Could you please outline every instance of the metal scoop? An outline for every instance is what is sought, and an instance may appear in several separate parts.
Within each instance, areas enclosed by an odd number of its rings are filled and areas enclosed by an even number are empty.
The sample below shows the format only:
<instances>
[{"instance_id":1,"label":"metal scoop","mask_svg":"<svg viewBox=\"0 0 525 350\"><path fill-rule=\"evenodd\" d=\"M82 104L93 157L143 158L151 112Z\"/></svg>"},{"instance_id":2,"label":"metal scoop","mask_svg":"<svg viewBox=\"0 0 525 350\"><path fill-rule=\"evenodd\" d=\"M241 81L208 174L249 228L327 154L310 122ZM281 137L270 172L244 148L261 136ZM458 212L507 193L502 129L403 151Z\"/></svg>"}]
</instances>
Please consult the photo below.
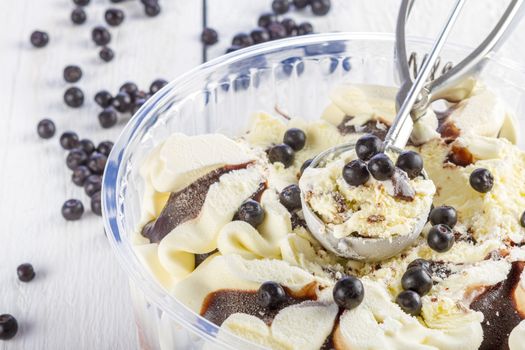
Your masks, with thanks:
<instances>
[{"instance_id":1,"label":"metal scoop","mask_svg":"<svg viewBox=\"0 0 525 350\"><path fill-rule=\"evenodd\" d=\"M400 153L406 145L412 131L414 123L425 114L429 104L434 98L443 98L446 94L447 89L460 87L464 80L479 73L484 65L486 56L502 43L519 17L520 9L524 0L513 0L496 26L478 48L455 67L450 69L436 80L429 81L430 77L434 75L440 52L466 0L457 0L454 5L448 18L429 54L425 58L414 81L411 80L406 54L405 39L405 24L413 4L413 0L403 0L399 10L396 32L396 64L402 83L396 97L397 114L391 126L383 144L383 151ZM351 236L335 238L329 227L316 215L307 202L302 191L301 196L302 208L307 225L314 236L325 248L339 256L351 259L367 261L375 261L385 259L396 255L416 240L427 220L430 207L418 218L411 231L404 235L399 235L386 238L370 238ZM327 150L317 156L311 163L309 167L317 167L328 159L333 159L342 153L354 149L356 144L344 144ZM423 177L428 178L423 170Z\"/></svg>"},{"instance_id":2,"label":"metal scoop","mask_svg":"<svg viewBox=\"0 0 525 350\"><path fill-rule=\"evenodd\" d=\"M488 35L471 53L456 65L452 65L452 62L447 62L442 68L441 75L436 77L440 62L440 57L436 58L430 69L430 79L420 92L419 98L413 106L411 113L414 121L423 116L426 112L428 105L435 100L444 99L450 102L457 102L469 96L475 85L476 77L480 74L490 58L502 45L511 34L516 25L520 22L525 14L524 0L511 0L502 16ZM405 30L406 23L415 0L403 0L400 6L396 27L395 58L396 72L401 83L396 99L396 106L398 110L407 97L409 91L413 84L410 70L412 66L414 78L421 71L422 67L418 70L414 52L408 57L406 49ZM399 140L400 148L404 147L406 141L410 135ZM422 66L427 60L429 55L424 55ZM412 124L412 120L408 117L406 123Z\"/></svg>"}]
</instances>

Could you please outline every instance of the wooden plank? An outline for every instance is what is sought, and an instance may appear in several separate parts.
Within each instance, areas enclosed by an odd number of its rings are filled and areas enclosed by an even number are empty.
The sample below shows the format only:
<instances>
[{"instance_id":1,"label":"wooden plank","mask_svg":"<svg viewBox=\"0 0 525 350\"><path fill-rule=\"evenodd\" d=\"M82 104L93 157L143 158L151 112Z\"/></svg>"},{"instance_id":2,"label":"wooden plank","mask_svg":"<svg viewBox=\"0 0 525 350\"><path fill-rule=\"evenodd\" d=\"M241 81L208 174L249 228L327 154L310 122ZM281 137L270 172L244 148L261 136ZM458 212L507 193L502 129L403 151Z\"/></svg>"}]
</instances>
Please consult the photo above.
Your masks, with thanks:
<instances>
[{"instance_id":1,"label":"wooden plank","mask_svg":"<svg viewBox=\"0 0 525 350\"><path fill-rule=\"evenodd\" d=\"M0 349L134 349L137 344L127 281L111 251L103 231L101 219L90 212L88 197L70 182L70 172L65 166L65 152L58 146L58 134L69 129L78 131L80 136L96 140L115 139L126 119L121 120L120 127L102 131L97 122L98 107L93 103L93 96L99 89L108 88L113 92L128 78L147 88L153 79L160 77L171 79L201 62L201 48L198 39L201 28L201 1L162 1L163 11L158 18L146 18L138 1L117 6L125 9L127 18L120 27L110 29L113 37L110 45L118 56L113 62L103 63L98 57L98 50L90 40L90 30L94 25L103 24L103 13L109 2L105 0L93 0L87 8L88 22L76 27L69 20L69 13L73 6L71 0L51 0L43 1L21 0L14 2L0 1L0 17L3 29L0 35L0 158L2 165L0 176L0 215L2 222L0 233L0 313L11 313L18 319L21 329L16 338L7 342L0 341ZM77 110L66 107L61 100L67 85L62 78L62 68L68 64L80 64L85 74L78 84L85 92L85 106ZM60 213L61 204L68 198L81 198L87 210L80 222L65 222ZM40 140L36 133L36 124L43 116L54 119L58 129L57 136L48 141ZM27 285L16 279L16 266L25 261L33 263L37 273L36 279ZM48 31L51 38L48 48L32 49L28 39L32 30L37 28Z\"/></svg>"}]
</instances>

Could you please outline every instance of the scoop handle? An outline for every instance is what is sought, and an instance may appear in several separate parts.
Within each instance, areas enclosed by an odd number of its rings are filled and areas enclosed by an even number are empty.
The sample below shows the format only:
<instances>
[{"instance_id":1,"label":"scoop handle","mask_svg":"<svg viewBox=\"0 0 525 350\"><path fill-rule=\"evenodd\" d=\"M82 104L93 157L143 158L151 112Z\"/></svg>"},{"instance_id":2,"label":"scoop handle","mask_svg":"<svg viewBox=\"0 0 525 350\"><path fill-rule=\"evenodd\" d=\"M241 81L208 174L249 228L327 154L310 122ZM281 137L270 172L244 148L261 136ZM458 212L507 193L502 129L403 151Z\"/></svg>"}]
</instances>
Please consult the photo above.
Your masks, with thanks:
<instances>
[{"instance_id":1,"label":"scoop handle","mask_svg":"<svg viewBox=\"0 0 525 350\"><path fill-rule=\"evenodd\" d=\"M406 145L411 133L413 126L413 121L411 117L411 111L416 103L425 103L424 99L428 97L428 90L425 90L425 85L432 71L434 65L457 19L466 0L456 0L451 12L432 47L431 51L418 73L415 80L411 85L400 107L389 131L385 138L384 145L385 149L390 148L403 149ZM397 95L401 95L408 86L405 80Z\"/></svg>"},{"instance_id":2,"label":"scoop handle","mask_svg":"<svg viewBox=\"0 0 525 350\"><path fill-rule=\"evenodd\" d=\"M444 74L430 83L429 88L434 99L443 97L451 87L462 86L466 84L460 84L467 79L475 77L482 71L490 54L494 54L499 49L512 33L516 26L522 19L525 14L524 0L511 0L502 16L490 33L477 48L460 62ZM465 95L470 91L465 90ZM462 96L463 98L468 96Z\"/></svg>"}]
</instances>

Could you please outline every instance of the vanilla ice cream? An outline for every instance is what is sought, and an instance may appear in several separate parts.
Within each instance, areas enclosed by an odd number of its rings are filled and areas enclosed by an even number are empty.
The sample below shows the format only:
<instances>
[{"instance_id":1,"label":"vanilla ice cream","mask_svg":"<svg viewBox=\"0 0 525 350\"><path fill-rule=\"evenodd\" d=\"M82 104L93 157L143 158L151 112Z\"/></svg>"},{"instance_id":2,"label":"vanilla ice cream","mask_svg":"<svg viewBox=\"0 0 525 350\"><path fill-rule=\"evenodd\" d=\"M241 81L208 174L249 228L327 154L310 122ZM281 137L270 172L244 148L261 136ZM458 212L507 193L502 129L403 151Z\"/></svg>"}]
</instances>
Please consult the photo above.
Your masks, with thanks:
<instances>
[{"instance_id":1,"label":"vanilla ice cream","mask_svg":"<svg viewBox=\"0 0 525 350\"><path fill-rule=\"evenodd\" d=\"M337 239L351 235L369 238L385 238L410 234L421 218L428 216L435 191L433 182L420 177L411 180L405 175L398 181L404 181L409 189L410 198L398 194L395 189L395 178L384 181L379 181L371 177L364 185L358 186L349 185L342 177L342 170L345 164L357 158L355 151L351 150L328 162L324 167L310 168L306 169L299 182L306 200L310 207L327 225L331 232Z\"/></svg>"},{"instance_id":2,"label":"vanilla ice cream","mask_svg":"<svg viewBox=\"0 0 525 350\"><path fill-rule=\"evenodd\" d=\"M449 110L436 113L431 110L415 124L409 149L421 154L428 177L410 177L398 168L394 177L381 181L372 178L358 186L350 186L342 177L342 167L357 156L351 150L316 168L306 167L308 161L330 147L354 142L366 133L384 137L395 116L395 88L372 85L344 85L334 90L320 119L311 121L259 112L255 113L248 131L234 139L215 134L193 136L174 134L155 148L141 168L144 185L141 222L133 238L134 249L139 259L164 289L196 313L219 326L216 337L228 341L232 334L271 349L394 349L522 349L525 342L525 281L522 277L525 265L525 229L519 222L525 207L525 153L514 144L519 136L515 120L498 97L483 85L477 84L469 96L461 100L452 99ZM353 235L369 238L391 238L409 233L418 218L427 216L431 206L452 206L457 214L457 221L449 231L455 241L449 250L439 252L431 248L428 242L433 233L430 221L414 243L395 256L370 263L341 258L323 247L311 234L293 191L298 186L311 208L337 238ZM404 289L403 276L415 259L425 259L425 271L431 280L429 291L420 296L420 312L413 316L396 303L396 298ZM353 309L341 308L332 296L337 283L345 274L359 278L365 291L361 303ZM274 307L263 306L258 293L262 285L269 281L282 287L281 303ZM493 178L493 186L486 194L475 191L469 182L470 175L478 168L486 169ZM289 129L302 131L305 142L299 147L282 145ZM269 152L276 147L290 158L271 162ZM163 334L162 345L167 349L178 347L172 337ZM248 204L247 218L239 213ZM395 163L397 154L388 154ZM399 180L405 185L400 193Z\"/></svg>"}]
</instances>

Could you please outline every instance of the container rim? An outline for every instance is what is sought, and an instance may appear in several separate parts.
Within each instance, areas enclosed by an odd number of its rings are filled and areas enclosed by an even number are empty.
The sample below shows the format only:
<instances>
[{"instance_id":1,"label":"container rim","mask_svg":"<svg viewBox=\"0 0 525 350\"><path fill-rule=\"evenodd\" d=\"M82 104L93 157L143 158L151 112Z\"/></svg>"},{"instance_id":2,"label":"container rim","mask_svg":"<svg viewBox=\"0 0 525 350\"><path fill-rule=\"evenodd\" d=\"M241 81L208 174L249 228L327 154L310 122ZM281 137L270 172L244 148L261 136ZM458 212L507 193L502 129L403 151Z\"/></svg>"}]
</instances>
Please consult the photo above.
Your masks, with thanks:
<instances>
[{"instance_id":1,"label":"container rim","mask_svg":"<svg viewBox=\"0 0 525 350\"><path fill-rule=\"evenodd\" d=\"M155 279L140 262L134 252L131 244L126 244L122 237L126 233L118 216L118 206L122 205L119 198L121 185L119 179L126 170L126 164L131 152L127 146L163 106L174 96L176 91L180 90L198 76L204 76L211 73L219 67L229 65L243 60L293 47L327 44L331 42L356 41L393 42L396 37L391 33L363 32L342 32L338 33L314 34L305 36L283 39L257 45L236 51L213 59L190 70L172 81L147 101L130 120L120 134L109 156L103 178L102 195L102 211L105 229L111 246L120 264L127 276L144 294L149 301L193 332L223 347L233 349L232 345L227 344L213 335L217 333L220 328L192 311L188 307L165 291ZM525 74L525 64L521 64L516 61L495 55L491 60L508 69ZM432 40L424 37L410 36L406 40L411 43L427 45L431 44ZM265 349L234 335L237 343L253 349ZM447 43L446 48L468 51L473 49L469 46L451 43ZM191 323L181 315L194 315L199 324Z\"/></svg>"}]
</instances>

